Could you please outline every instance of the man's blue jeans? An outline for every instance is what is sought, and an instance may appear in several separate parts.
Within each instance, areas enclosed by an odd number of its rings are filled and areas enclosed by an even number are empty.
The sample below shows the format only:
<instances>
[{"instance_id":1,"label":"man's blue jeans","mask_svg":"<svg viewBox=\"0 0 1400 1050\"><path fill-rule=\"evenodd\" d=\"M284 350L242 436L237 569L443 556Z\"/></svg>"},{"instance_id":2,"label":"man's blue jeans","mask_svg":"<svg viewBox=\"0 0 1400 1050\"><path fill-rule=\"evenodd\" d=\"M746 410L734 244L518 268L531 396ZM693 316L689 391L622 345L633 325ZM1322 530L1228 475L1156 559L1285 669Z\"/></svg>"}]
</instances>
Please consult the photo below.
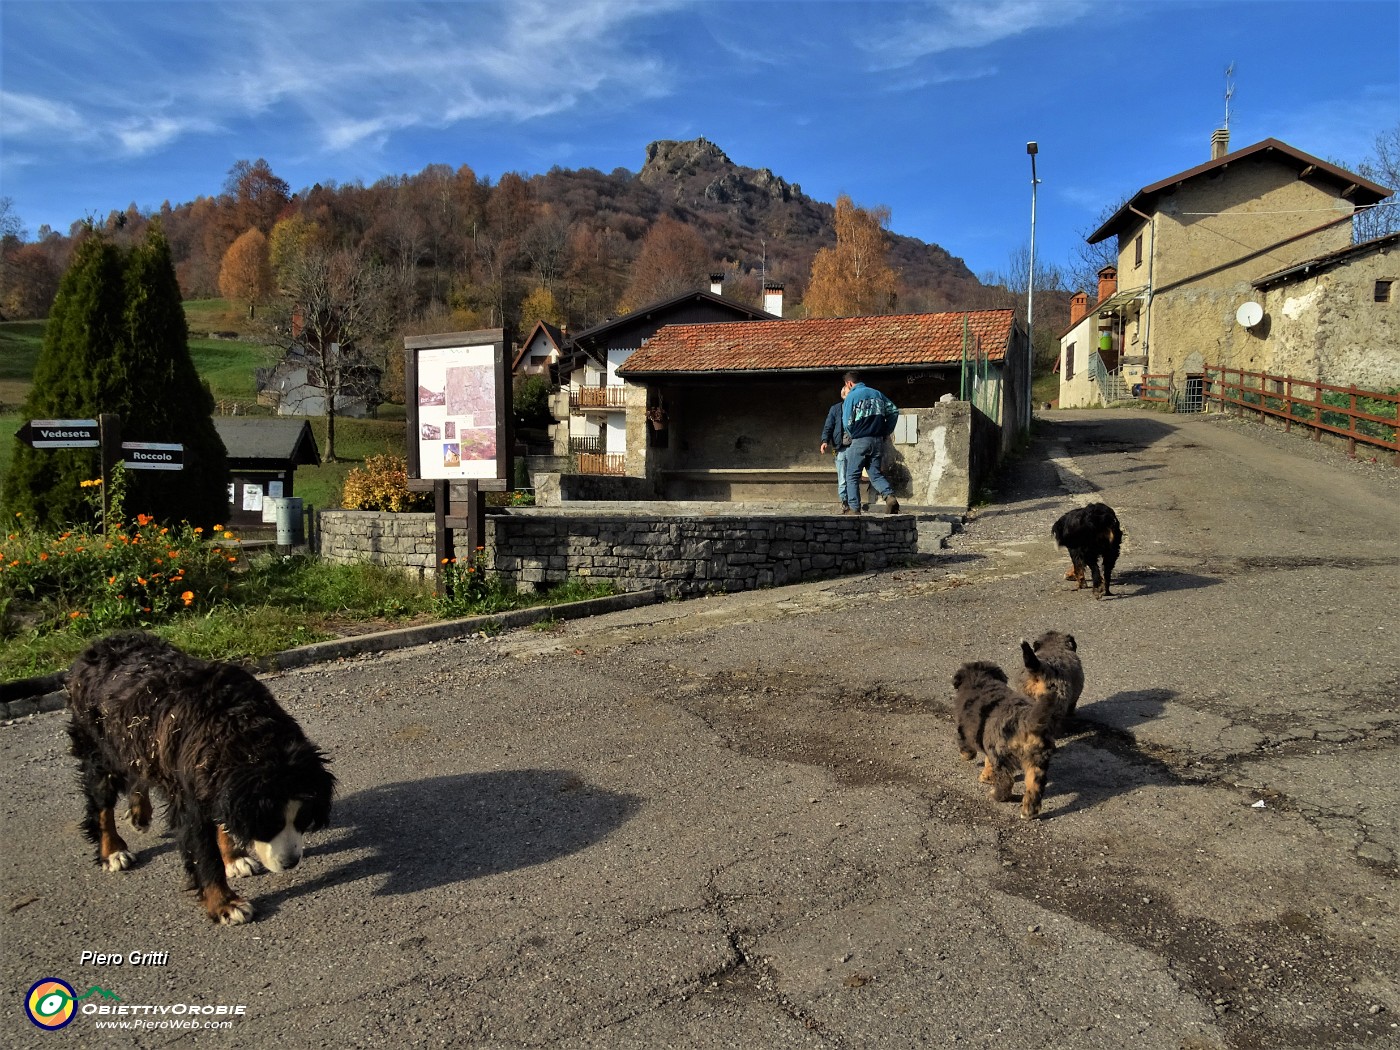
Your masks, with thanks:
<instances>
[{"instance_id":1,"label":"man's blue jeans","mask_svg":"<svg viewBox=\"0 0 1400 1050\"><path fill-rule=\"evenodd\" d=\"M881 497L892 495L892 487L881 472L881 461L885 437L855 437L845 451L846 467L846 505L856 510L861 509L860 482L862 470L868 472L871 485Z\"/></svg>"},{"instance_id":2,"label":"man's blue jeans","mask_svg":"<svg viewBox=\"0 0 1400 1050\"><path fill-rule=\"evenodd\" d=\"M847 505L847 476L846 457L847 449L839 445L835 451L835 464L838 480L838 500L843 505Z\"/></svg>"}]
</instances>

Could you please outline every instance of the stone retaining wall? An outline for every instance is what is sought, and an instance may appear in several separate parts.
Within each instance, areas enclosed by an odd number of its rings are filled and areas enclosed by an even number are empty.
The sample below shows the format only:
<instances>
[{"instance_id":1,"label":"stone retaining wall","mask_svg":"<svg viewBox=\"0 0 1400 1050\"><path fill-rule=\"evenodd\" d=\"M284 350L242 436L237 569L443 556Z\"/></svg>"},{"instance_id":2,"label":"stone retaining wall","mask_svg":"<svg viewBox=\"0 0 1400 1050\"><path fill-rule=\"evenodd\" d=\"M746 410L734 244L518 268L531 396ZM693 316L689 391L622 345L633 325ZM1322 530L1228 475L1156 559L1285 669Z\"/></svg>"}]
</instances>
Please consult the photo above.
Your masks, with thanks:
<instances>
[{"instance_id":1,"label":"stone retaining wall","mask_svg":"<svg viewBox=\"0 0 1400 1050\"><path fill-rule=\"evenodd\" d=\"M520 590L538 590L572 578L612 580L622 592L657 587L674 596L775 586L878 569L912 560L919 550L918 520L910 515L846 517L837 515L781 516L581 515L528 510L488 516L486 523L487 567ZM320 554L332 563L369 561L426 577L434 568L433 515L424 513L395 514L364 511L324 511L320 517ZM467 557L465 532L454 533L460 559Z\"/></svg>"}]
</instances>

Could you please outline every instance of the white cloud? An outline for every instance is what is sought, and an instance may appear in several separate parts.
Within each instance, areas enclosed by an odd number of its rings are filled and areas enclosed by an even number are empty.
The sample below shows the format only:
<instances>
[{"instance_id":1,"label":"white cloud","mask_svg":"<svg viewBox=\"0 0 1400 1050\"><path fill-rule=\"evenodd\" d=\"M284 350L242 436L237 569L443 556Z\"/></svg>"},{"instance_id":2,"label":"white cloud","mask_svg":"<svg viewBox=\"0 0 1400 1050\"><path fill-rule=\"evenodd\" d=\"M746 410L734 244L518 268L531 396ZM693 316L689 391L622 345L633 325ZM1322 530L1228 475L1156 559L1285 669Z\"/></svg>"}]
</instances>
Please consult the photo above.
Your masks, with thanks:
<instances>
[{"instance_id":1,"label":"white cloud","mask_svg":"<svg viewBox=\"0 0 1400 1050\"><path fill-rule=\"evenodd\" d=\"M873 29L857 43L869 53L873 69L890 69L909 65L921 59L955 51L979 48L1037 29L1071 23L1090 13L1096 5L1086 0L948 0L918 7L916 16L906 18L896 25L882 25Z\"/></svg>"},{"instance_id":2,"label":"white cloud","mask_svg":"<svg viewBox=\"0 0 1400 1050\"><path fill-rule=\"evenodd\" d=\"M632 44L632 28L678 7L680 1L626 2L619 0L504 0L490 3L209 4L176 29L163 24L169 9L137 4L125 8L122 20L95 24L106 12L85 8L87 29L129 60L137 39L147 53L161 54L162 75L152 78L151 61L101 63L84 44L70 44L68 69L43 69L45 86L27 95L6 94L5 136L9 141L80 136L128 156L158 152L186 137L246 120L267 121L269 135L288 132L331 152L379 146L396 132L415 127L443 128L469 120L527 121L601 99L620 105L668 90L668 73L659 61ZM52 18L29 27L42 43L58 31ZM178 41L152 42L168 32L178 32ZM178 98L162 97L178 83ZM111 37L129 36L125 48ZM47 40L61 56L57 37Z\"/></svg>"},{"instance_id":3,"label":"white cloud","mask_svg":"<svg viewBox=\"0 0 1400 1050\"><path fill-rule=\"evenodd\" d=\"M85 122L75 107L70 104L27 94L4 91L0 91L0 109L4 114L5 135L41 137L53 134L72 135L85 131Z\"/></svg>"}]
</instances>

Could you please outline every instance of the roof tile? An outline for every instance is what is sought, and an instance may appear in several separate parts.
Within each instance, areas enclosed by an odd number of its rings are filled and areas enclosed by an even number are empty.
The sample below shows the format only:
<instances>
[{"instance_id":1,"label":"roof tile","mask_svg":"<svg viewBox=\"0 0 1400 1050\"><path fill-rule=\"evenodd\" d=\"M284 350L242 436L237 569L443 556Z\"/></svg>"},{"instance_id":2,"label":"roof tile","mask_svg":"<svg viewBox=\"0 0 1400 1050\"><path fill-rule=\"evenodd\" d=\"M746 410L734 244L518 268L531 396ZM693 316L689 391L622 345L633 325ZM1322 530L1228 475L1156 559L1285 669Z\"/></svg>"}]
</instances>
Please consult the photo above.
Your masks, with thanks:
<instances>
[{"instance_id":1,"label":"roof tile","mask_svg":"<svg viewBox=\"0 0 1400 1050\"><path fill-rule=\"evenodd\" d=\"M1013 311L998 310L665 326L618 369L624 377L644 374L811 370L953 364L963 359L965 328L972 348L978 344L991 360L1004 360L1013 328Z\"/></svg>"}]
</instances>

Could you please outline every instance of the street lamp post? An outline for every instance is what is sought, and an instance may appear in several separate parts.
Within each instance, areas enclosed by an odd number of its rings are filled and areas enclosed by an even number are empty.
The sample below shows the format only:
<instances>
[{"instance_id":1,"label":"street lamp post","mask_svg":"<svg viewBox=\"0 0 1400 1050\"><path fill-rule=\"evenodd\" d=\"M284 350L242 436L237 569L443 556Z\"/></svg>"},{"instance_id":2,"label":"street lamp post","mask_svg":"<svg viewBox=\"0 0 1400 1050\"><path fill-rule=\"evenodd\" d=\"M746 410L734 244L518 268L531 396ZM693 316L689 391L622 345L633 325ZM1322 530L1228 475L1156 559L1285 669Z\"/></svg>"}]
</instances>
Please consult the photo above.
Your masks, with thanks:
<instances>
[{"instance_id":1,"label":"street lamp post","mask_svg":"<svg viewBox=\"0 0 1400 1050\"><path fill-rule=\"evenodd\" d=\"M1032 185L1029 258L1028 277L1027 331L1028 341L1025 408L1026 406L1025 427L1029 432L1033 410L1032 382L1034 359L1033 325L1034 303L1035 234L1036 220L1036 189L1038 185L1036 174L1036 156L1038 152L1038 143L1030 140L1025 147L1031 161Z\"/></svg>"}]
</instances>

